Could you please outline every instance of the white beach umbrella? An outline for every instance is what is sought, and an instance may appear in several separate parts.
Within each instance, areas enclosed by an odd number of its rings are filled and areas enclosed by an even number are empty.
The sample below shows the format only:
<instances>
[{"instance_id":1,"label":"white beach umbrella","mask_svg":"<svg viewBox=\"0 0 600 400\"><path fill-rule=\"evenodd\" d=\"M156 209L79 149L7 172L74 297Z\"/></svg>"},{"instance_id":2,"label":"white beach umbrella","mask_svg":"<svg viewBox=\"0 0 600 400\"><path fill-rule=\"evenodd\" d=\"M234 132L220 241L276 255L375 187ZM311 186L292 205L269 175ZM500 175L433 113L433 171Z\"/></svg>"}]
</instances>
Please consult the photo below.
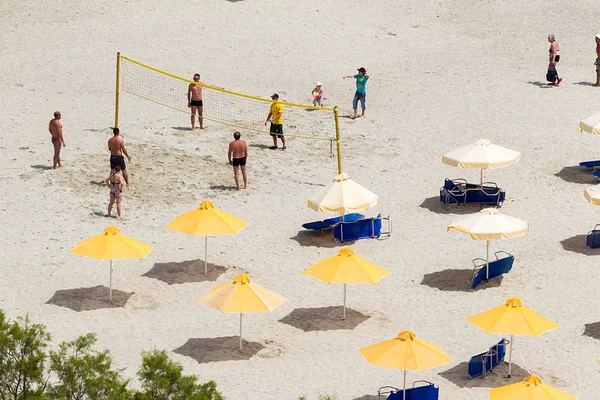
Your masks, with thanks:
<instances>
[{"instance_id":1,"label":"white beach umbrella","mask_svg":"<svg viewBox=\"0 0 600 400\"><path fill-rule=\"evenodd\" d=\"M475 214L462 216L452 219L451 223L447 228L448 231L452 229L469 234L470 238L476 240L486 240L486 280L489 276L489 250L490 240L496 240L514 237L524 236L529 230L529 224L525 221L499 213L497 209L493 208L486 208Z\"/></svg>"},{"instance_id":2,"label":"white beach umbrella","mask_svg":"<svg viewBox=\"0 0 600 400\"><path fill-rule=\"evenodd\" d=\"M307 206L319 212L331 213L342 215L349 213L366 210L377 204L378 200L378 196L355 182L347 175L347 174L343 173L334 177L333 181L308 199Z\"/></svg>"},{"instance_id":3,"label":"white beach umbrella","mask_svg":"<svg viewBox=\"0 0 600 400\"><path fill-rule=\"evenodd\" d=\"M596 187L590 187L584 191L584 195L588 201L590 203L594 205L600 205L600 188Z\"/></svg>"},{"instance_id":4,"label":"white beach umbrella","mask_svg":"<svg viewBox=\"0 0 600 400\"><path fill-rule=\"evenodd\" d=\"M515 164L521 157L520 153L500 146L491 144L489 140L480 139L473 144L463 146L448 153L442 157L442 161L446 164L461 168L480 169L480 184L483 185L483 170L501 168Z\"/></svg>"},{"instance_id":5,"label":"white beach umbrella","mask_svg":"<svg viewBox=\"0 0 600 400\"><path fill-rule=\"evenodd\" d=\"M598 114L581 121L580 122L580 131L582 132L584 131L598 135L600 135L600 114Z\"/></svg>"}]
</instances>

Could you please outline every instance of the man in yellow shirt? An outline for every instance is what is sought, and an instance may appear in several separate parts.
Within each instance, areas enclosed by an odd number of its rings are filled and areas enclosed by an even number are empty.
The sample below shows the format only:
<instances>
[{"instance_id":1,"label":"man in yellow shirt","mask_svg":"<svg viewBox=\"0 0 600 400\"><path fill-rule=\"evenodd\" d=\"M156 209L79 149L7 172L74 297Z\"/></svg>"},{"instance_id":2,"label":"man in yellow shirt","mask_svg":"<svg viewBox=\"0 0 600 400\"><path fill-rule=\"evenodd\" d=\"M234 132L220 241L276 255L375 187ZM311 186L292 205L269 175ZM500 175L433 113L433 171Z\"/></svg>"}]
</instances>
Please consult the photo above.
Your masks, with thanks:
<instances>
[{"instance_id":1,"label":"man in yellow shirt","mask_svg":"<svg viewBox=\"0 0 600 400\"><path fill-rule=\"evenodd\" d=\"M279 94L274 94L270 97L275 101L271 104L269 113L267 119L264 124L266 126L269 121L271 123L270 128L270 134L273 139L273 146L269 149L277 149L277 138L280 138L282 142L282 150L286 150L286 143L285 138L283 132L283 105L279 101Z\"/></svg>"}]
</instances>

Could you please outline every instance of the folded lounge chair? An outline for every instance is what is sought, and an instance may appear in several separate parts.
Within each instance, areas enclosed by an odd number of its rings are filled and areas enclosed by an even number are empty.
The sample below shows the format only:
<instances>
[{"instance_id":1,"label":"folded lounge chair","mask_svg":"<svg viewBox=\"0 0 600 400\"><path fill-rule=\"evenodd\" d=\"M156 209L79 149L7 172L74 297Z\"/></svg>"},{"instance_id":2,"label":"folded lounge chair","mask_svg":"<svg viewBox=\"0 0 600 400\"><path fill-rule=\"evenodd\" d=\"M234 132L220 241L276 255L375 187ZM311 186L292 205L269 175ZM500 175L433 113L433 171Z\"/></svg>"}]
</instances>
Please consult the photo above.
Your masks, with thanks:
<instances>
[{"instance_id":1,"label":"folded lounge chair","mask_svg":"<svg viewBox=\"0 0 600 400\"><path fill-rule=\"evenodd\" d=\"M377 217L359 219L355 221L339 221L333 228L334 240L341 242L352 241L370 238L377 238L383 235L388 236L391 234L391 222L390 217L382 217L380 213ZM388 231L382 231L382 221L384 220L388 221Z\"/></svg>"},{"instance_id":2,"label":"folded lounge chair","mask_svg":"<svg viewBox=\"0 0 600 400\"><path fill-rule=\"evenodd\" d=\"M482 281L491 279L493 278L509 272L512 268L514 261L514 256L504 251L499 251L495 253L496 259L497 260L489 262L489 270L486 272L486 260L481 258L473 259L474 267L472 276L469 282L474 290ZM505 255L500 259L499 254ZM600 241L600 235L599 237L599 243Z\"/></svg>"},{"instance_id":3,"label":"folded lounge chair","mask_svg":"<svg viewBox=\"0 0 600 400\"><path fill-rule=\"evenodd\" d=\"M406 400L438 400L439 396L439 388L431 382L425 381L417 381L413 383L413 387L406 390ZM381 398L381 396L390 393L386 400L403 400L404 391L390 386L386 386L379 389L378 393L378 397Z\"/></svg>"},{"instance_id":4,"label":"folded lounge chair","mask_svg":"<svg viewBox=\"0 0 600 400\"><path fill-rule=\"evenodd\" d=\"M504 203L506 192L499 188L496 183L490 182L484 182L483 186L468 183L463 179L457 179L451 180L446 178L443 187L440 188L440 201L446 205L456 204L461 205L494 205L499 207Z\"/></svg>"},{"instance_id":5,"label":"folded lounge chair","mask_svg":"<svg viewBox=\"0 0 600 400\"><path fill-rule=\"evenodd\" d=\"M600 160L596 160L594 161L587 161L581 162L578 164L582 167L587 168L596 168L600 167Z\"/></svg>"},{"instance_id":6,"label":"folded lounge chair","mask_svg":"<svg viewBox=\"0 0 600 400\"><path fill-rule=\"evenodd\" d=\"M599 248L600 246L600 231L598 228L600 224L597 224L592 231L588 232L586 241L586 245L591 248Z\"/></svg>"},{"instance_id":7,"label":"folded lounge chair","mask_svg":"<svg viewBox=\"0 0 600 400\"><path fill-rule=\"evenodd\" d=\"M337 223L341 221L341 217L336 217L334 218L326 219L321 221L317 221L303 224L302 226L306 229L311 230L321 230L331 228ZM352 213L344 215L344 220L349 222L354 221L358 219L364 218L364 215L357 213Z\"/></svg>"},{"instance_id":8,"label":"folded lounge chair","mask_svg":"<svg viewBox=\"0 0 600 400\"><path fill-rule=\"evenodd\" d=\"M483 378L489 374L497 366L504 361L506 351L506 347L509 343L509 340L502 339L502 340L485 352L472 357L468 364L468 374L470 378L473 378L481 376Z\"/></svg>"}]
</instances>

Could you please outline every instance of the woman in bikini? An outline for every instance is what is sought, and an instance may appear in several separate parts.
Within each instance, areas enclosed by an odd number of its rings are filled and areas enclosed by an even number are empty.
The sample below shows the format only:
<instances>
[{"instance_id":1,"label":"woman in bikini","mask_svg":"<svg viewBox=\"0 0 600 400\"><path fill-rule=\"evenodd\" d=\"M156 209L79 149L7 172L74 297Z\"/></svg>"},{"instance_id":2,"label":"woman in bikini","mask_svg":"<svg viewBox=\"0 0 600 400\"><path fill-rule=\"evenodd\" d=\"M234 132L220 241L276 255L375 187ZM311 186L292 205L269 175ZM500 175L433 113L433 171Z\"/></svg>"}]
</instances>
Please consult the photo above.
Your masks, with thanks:
<instances>
[{"instance_id":1,"label":"woman in bikini","mask_svg":"<svg viewBox=\"0 0 600 400\"><path fill-rule=\"evenodd\" d=\"M119 218L121 215L121 203L122 199L123 179L120 166L116 166L113 172L105 179L105 183L106 183L110 190L110 201L108 206L108 210L107 217L111 217L112 207L116 201L117 215Z\"/></svg>"}]
</instances>

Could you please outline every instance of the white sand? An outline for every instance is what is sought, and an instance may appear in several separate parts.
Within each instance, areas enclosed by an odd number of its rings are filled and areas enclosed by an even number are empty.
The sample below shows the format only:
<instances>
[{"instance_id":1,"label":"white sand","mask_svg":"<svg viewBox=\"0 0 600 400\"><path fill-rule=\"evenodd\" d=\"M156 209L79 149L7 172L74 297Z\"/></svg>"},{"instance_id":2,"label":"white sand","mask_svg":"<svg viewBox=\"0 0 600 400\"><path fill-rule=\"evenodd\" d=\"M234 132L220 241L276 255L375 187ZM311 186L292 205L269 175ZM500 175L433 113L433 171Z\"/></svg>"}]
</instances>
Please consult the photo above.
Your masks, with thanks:
<instances>
[{"instance_id":1,"label":"white sand","mask_svg":"<svg viewBox=\"0 0 600 400\"><path fill-rule=\"evenodd\" d=\"M327 391L345 400L375 393L379 385L401 385L401 372L370 366L356 350L409 329L444 348L455 364L409 375L410 380L426 379L440 385L440 399L488 399L487 387L508 383L501 375L467 383L475 388L459 388L465 381L464 361L500 340L470 325L464 318L502 303L507 297L520 296L525 304L563 325L540 338L516 338L513 360L518 366L583 399L597 398L599 342L582 334L585 324L598 322L597 283L597 251L584 251L584 234L600 221L598 210L584 201L583 190L594 182L590 173L569 169L572 183L556 175L563 167L599 157L597 137L578 133L578 121L598 111L600 90L587 85L594 77L594 35L600 31L594 2L471 2L454 0L420 2L315 0L288 2L266 0L183 2L131 1L102 6L72 1L39 1L34 5L0 4L3 94L0 99L2 186L2 277L0 306L12 317L29 313L34 321L46 324L56 343L93 330L128 376L133 378L143 349L176 349L192 338L212 338L237 335L238 315L221 314L193 301L215 282L172 285L141 276L156 263L179 262L203 257L202 238L187 237L162 229L163 225L206 198L251 223L239 236L210 238L209 262L235 267L217 280L222 283L244 270L258 283L290 298L271 314L252 314L245 317L245 339L266 344L267 348L248 361L202 363L172 352L172 357L203 380L214 379L228 399L292 399ZM340 305L343 287L327 285L297 273L337 250L336 246L303 246L296 238L303 222L322 218L304 205L307 198L333 177L337 162L328 158L328 145L293 139L286 153L250 147L250 191L211 190L211 186L232 186L232 174L226 163L226 146L232 130L211 123L207 132L193 133L172 128L189 125L188 116L123 95L121 126L133 160L128 166L134 187L124 193L124 220L112 222L95 214L105 212L109 190L92 183L106 178L108 158L105 148L113 118L114 65L116 51L186 77L200 70L203 80L238 91L265 96L279 90L295 101L304 101L315 80L321 80L328 104L350 109L354 82L340 79L364 65L373 76L368 85L368 118L357 121L342 119L344 168L354 179L381 196L376 212L391 213L395 229L389 241L363 240L352 247L360 255L394 271L376 286L349 287L348 306L373 316L352 331L305 332L277 321L297 308ZM426 273L471 268L471 258L485 255L485 244L444 229L455 212L442 210L435 198L445 176L478 179L478 171L459 171L441 163L442 153L483 137L524 154L518 165L485 174L506 189L508 199L501 212L530 221L531 234L492 245L516 254L515 266L498 287L471 292L438 290L420 283ZM115 262L114 287L135 294L125 308L80 312L45 304L57 290L108 285L107 264L67 254L78 241L96 234L113 222L125 233L156 247L147 259ZM51 148L47 126L54 110L62 111L67 148L63 152L64 169L55 172L34 167L51 165ZM535 82L544 82L547 59L546 34L555 33L563 51L558 71L565 79L560 88L541 88ZM271 144L268 136L244 135L250 144Z\"/></svg>"}]
</instances>

